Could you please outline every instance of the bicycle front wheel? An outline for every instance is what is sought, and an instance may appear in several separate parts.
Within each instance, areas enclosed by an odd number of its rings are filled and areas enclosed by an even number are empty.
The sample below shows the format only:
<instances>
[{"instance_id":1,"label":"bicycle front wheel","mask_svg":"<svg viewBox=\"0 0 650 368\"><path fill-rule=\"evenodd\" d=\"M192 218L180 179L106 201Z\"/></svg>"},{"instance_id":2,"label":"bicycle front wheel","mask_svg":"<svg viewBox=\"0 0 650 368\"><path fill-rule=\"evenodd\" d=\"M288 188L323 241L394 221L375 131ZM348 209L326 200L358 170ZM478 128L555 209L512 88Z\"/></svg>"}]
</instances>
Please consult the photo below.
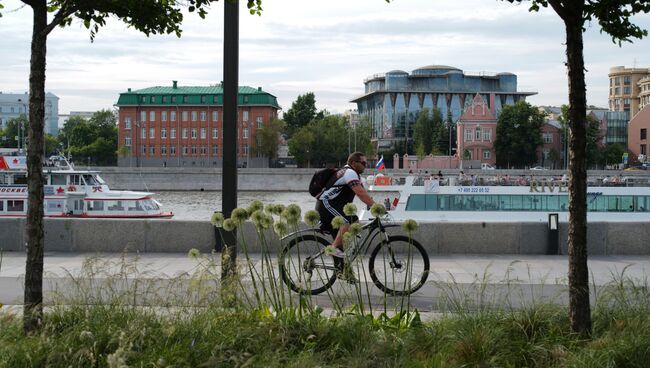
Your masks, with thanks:
<instances>
[{"instance_id":1,"label":"bicycle front wheel","mask_svg":"<svg viewBox=\"0 0 650 368\"><path fill-rule=\"evenodd\" d=\"M323 292L332 286L336 279L336 269L333 261L333 257L324 255L323 249L331 243L321 236L313 235L304 235L293 238L284 248L281 253L279 265L282 278L286 285L296 292L307 295L316 295Z\"/></svg>"},{"instance_id":2,"label":"bicycle front wheel","mask_svg":"<svg viewBox=\"0 0 650 368\"><path fill-rule=\"evenodd\" d=\"M398 235L396 236L389 236L387 242L382 241L374 249L369 260L369 273L375 285L380 289L386 293L395 296L400 296L412 294L423 286L428 278L430 265L428 255L420 243L413 239L405 236Z\"/></svg>"}]
</instances>

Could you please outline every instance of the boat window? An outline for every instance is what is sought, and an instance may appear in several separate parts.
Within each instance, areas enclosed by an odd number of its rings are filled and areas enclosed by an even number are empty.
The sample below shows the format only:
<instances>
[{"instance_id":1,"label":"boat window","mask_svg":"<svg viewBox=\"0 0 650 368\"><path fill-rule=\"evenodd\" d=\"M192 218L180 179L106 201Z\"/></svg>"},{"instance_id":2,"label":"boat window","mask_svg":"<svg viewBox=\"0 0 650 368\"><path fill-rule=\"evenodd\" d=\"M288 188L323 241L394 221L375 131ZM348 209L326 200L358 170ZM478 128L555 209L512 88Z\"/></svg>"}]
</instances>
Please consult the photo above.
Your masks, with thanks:
<instances>
[{"instance_id":1,"label":"boat window","mask_svg":"<svg viewBox=\"0 0 650 368\"><path fill-rule=\"evenodd\" d=\"M99 185L99 184L95 179L93 175L85 174L87 175L83 175L83 178L86 184L92 186Z\"/></svg>"},{"instance_id":2,"label":"boat window","mask_svg":"<svg viewBox=\"0 0 650 368\"><path fill-rule=\"evenodd\" d=\"M411 194L407 200L406 211L542 211L559 211L564 212L568 211L568 195L477 195L421 194ZM587 204L589 212L650 212L650 196L606 196L599 194L594 196L588 196Z\"/></svg>"},{"instance_id":3,"label":"boat window","mask_svg":"<svg viewBox=\"0 0 650 368\"><path fill-rule=\"evenodd\" d=\"M105 184L105 181L98 175L94 175L95 180L100 184L103 185Z\"/></svg>"},{"instance_id":4,"label":"boat window","mask_svg":"<svg viewBox=\"0 0 650 368\"><path fill-rule=\"evenodd\" d=\"M75 174L71 175L70 176L70 184L73 185L83 185L83 183L81 175Z\"/></svg>"},{"instance_id":5,"label":"boat window","mask_svg":"<svg viewBox=\"0 0 650 368\"><path fill-rule=\"evenodd\" d=\"M149 199L145 200L142 201L145 210L149 211L157 209L157 206Z\"/></svg>"},{"instance_id":6,"label":"boat window","mask_svg":"<svg viewBox=\"0 0 650 368\"><path fill-rule=\"evenodd\" d=\"M136 200L137 201L125 201L125 203L128 209L128 211L143 211L142 204L141 206L140 201Z\"/></svg>"},{"instance_id":7,"label":"boat window","mask_svg":"<svg viewBox=\"0 0 650 368\"><path fill-rule=\"evenodd\" d=\"M9 175L0 175L0 184L9 184Z\"/></svg>"},{"instance_id":8,"label":"boat window","mask_svg":"<svg viewBox=\"0 0 650 368\"><path fill-rule=\"evenodd\" d=\"M0 211L4 211L4 201L0 200Z\"/></svg>"},{"instance_id":9,"label":"boat window","mask_svg":"<svg viewBox=\"0 0 650 368\"><path fill-rule=\"evenodd\" d=\"M107 201L107 207L109 211L123 211L124 209L122 202L123 201Z\"/></svg>"},{"instance_id":10,"label":"boat window","mask_svg":"<svg viewBox=\"0 0 650 368\"><path fill-rule=\"evenodd\" d=\"M62 209L64 204L62 200L48 200L46 201L47 205L47 212L62 212Z\"/></svg>"},{"instance_id":11,"label":"boat window","mask_svg":"<svg viewBox=\"0 0 650 368\"><path fill-rule=\"evenodd\" d=\"M13 183L16 184L27 184L27 178L26 174L17 174L13 176Z\"/></svg>"},{"instance_id":12,"label":"boat window","mask_svg":"<svg viewBox=\"0 0 650 368\"><path fill-rule=\"evenodd\" d=\"M24 200L8 200L7 203L7 211L10 212L20 212L24 211Z\"/></svg>"},{"instance_id":13,"label":"boat window","mask_svg":"<svg viewBox=\"0 0 650 368\"><path fill-rule=\"evenodd\" d=\"M93 201L88 201L87 205L88 209L88 211L103 211L104 209L104 201L95 200Z\"/></svg>"},{"instance_id":14,"label":"boat window","mask_svg":"<svg viewBox=\"0 0 650 368\"><path fill-rule=\"evenodd\" d=\"M51 185L66 185L66 175L58 174L52 174L51 177Z\"/></svg>"}]
</instances>

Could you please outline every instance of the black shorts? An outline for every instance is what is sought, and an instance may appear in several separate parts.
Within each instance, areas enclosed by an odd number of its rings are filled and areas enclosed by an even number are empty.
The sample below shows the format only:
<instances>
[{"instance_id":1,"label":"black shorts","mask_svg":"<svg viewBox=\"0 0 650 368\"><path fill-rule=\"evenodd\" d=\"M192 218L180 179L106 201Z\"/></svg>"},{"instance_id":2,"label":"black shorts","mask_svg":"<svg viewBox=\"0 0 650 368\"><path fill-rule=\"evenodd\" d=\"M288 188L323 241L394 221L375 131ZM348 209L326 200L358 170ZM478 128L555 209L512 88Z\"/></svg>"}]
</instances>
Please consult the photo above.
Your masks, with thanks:
<instances>
[{"instance_id":1,"label":"black shorts","mask_svg":"<svg viewBox=\"0 0 650 368\"><path fill-rule=\"evenodd\" d=\"M340 216L345 219L346 223L351 224L358 221L358 216L346 216L343 211L343 208L338 208L338 206L333 206L329 205L329 202L324 202L320 200L316 204L316 210L319 214L320 218L320 229L325 232L335 235L335 233L331 223L335 217Z\"/></svg>"}]
</instances>

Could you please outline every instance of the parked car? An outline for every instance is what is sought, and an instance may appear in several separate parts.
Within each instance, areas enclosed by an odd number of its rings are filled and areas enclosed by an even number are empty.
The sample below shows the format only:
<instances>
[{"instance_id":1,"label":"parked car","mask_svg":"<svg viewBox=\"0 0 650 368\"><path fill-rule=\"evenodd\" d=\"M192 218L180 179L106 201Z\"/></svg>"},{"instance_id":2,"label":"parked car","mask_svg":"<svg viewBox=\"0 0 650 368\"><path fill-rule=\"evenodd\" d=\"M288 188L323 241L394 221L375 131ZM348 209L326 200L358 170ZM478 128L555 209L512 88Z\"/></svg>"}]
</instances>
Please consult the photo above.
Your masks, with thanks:
<instances>
[{"instance_id":1,"label":"parked car","mask_svg":"<svg viewBox=\"0 0 650 368\"><path fill-rule=\"evenodd\" d=\"M487 163L482 163L481 165L481 169L484 170L495 170L495 167L494 167Z\"/></svg>"},{"instance_id":2,"label":"parked car","mask_svg":"<svg viewBox=\"0 0 650 368\"><path fill-rule=\"evenodd\" d=\"M538 171L547 170L548 170L547 168L540 166L534 166L536 167L531 167L530 170Z\"/></svg>"}]
</instances>

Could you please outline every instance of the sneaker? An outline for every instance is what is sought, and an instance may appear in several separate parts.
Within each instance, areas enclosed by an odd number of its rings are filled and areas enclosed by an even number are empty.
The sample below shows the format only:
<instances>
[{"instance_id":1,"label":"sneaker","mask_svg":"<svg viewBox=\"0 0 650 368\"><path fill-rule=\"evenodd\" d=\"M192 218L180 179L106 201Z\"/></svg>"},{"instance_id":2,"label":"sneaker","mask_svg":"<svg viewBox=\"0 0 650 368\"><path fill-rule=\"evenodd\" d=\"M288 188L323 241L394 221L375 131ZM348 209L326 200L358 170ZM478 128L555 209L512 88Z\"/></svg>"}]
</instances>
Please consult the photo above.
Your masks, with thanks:
<instances>
[{"instance_id":1,"label":"sneaker","mask_svg":"<svg viewBox=\"0 0 650 368\"><path fill-rule=\"evenodd\" d=\"M354 284L359 282L354 273L350 265L346 263L346 264L343 265L342 270L338 271L337 271L336 275L339 280L345 281L351 284Z\"/></svg>"},{"instance_id":2,"label":"sneaker","mask_svg":"<svg viewBox=\"0 0 650 368\"><path fill-rule=\"evenodd\" d=\"M334 257L339 258L344 258L345 254L343 250L339 248L335 247L331 245L329 245L325 247L324 251L325 255Z\"/></svg>"}]
</instances>

